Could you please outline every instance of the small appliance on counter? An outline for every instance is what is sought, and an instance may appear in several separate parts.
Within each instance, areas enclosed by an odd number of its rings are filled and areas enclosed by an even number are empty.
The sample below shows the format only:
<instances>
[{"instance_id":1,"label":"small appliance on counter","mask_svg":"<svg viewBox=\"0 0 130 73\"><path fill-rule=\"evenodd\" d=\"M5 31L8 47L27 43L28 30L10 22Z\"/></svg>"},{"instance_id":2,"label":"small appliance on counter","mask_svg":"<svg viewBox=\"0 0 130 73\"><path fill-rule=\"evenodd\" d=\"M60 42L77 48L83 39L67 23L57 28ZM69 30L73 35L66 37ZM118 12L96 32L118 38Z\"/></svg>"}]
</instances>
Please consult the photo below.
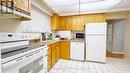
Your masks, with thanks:
<instances>
[{"instance_id":1,"label":"small appliance on counter","mask_svg":"<svg viewBox=\"0 0 130 73\"><path fill-rule=\"evenodd\" d=\"M40 37L41 41L41 42L47 40L52 40L53 38L53 37L52 33L41 33L41 39Z\"/></svg>"}]
</instances>

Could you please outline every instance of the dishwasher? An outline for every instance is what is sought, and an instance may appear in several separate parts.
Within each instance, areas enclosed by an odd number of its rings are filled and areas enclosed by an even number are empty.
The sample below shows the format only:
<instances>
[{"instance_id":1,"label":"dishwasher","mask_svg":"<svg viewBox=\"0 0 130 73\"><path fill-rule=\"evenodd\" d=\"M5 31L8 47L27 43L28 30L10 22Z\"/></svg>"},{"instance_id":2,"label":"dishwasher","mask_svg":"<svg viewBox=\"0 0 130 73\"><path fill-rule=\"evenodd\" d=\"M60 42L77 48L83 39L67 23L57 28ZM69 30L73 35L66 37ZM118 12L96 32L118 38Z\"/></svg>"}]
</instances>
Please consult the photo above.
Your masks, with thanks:
<instances>
[{"instance_id":1,"label":"dishwasher","mask_svg":"<svg viewBox=\"0 0 130 73\"><path fill-rule=\"evenodd\" d=\"M84 51L85 53L84 49L85 45L84 47L84 42L73 41L71 42L70 55L70 59L73 60L84 61Z\"/></svg>"}]
</instances>

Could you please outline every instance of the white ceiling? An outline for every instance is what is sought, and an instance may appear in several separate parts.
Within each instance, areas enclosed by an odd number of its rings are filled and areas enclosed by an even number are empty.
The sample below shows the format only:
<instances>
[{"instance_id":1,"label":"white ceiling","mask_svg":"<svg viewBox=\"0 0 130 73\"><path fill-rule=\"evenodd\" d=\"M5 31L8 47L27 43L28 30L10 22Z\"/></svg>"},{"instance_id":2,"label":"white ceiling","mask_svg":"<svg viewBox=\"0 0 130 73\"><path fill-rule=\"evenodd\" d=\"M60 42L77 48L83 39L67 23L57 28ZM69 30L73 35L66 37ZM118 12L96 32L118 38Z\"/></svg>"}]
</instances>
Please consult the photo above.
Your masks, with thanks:
<instances>
[{"instance_id":1,"label":"white ceiling","mask_svg":"<svg viewBox=\"0 0 130 73\"><path fill-rule=\"evenodd\" d=\"M80 0L80 14L85 14L95 13L106 12L117 11L126 10L130 10L130 0ZM79 14L79 0L44 0L49 6L53 8L53 10L61 16L74 15L75 15Z\"/></svg>"}]
</instances>

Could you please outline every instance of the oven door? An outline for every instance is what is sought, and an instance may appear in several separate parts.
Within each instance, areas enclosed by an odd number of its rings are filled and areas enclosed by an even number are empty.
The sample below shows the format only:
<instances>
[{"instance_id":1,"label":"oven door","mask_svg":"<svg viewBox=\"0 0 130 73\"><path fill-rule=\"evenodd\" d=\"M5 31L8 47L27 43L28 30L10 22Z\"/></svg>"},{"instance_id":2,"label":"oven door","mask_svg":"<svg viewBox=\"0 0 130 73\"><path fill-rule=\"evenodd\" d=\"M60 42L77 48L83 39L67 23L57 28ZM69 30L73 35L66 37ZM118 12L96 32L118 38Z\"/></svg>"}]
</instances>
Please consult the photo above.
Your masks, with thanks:
<instances>
[{"instance_id":1,"label":"oven door","mask_svg":"<svg viewBox=\"0 0 130 73\"><path fill-rule=\"evenodd\" d=\"M2 67L2 73L11 73L9 72L14 73L40 73L42 71L43 72L44 70L44 73L47 72L47 67L45 70L44 67L44 59L45 57L44 52L46 52L42 50L44 49L41 49L32 53L30 53L26 55L15 60L11 61L8 63L3 64Z\"/></svg>"}]
</instances>

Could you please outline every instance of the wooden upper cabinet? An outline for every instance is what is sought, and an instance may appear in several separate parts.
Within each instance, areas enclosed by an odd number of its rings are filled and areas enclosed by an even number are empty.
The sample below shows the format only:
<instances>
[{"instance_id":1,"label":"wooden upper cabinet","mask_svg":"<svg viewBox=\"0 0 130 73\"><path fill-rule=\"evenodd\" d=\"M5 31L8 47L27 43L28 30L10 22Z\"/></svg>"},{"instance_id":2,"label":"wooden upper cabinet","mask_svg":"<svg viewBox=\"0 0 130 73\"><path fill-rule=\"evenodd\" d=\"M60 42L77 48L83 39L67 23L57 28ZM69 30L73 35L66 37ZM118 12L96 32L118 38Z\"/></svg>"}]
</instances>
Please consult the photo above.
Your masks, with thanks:
<instances>
[{"instance_id":1,"label":"wooden upper cabinet","mask_svg":"<svg viewBox=\"0 0 130 73\"><path fill-rule=\"evenodd\" d=\"M51 30L59 30L60 28L60 17L59 16L55 14L55 16L54 14L51 18Z\"/></svg>"},{"instance_id":2,"label":"wooden upper cabinet","mask_svg":"<svg viewBox=\"0 0 130 73\"><path fill-rule=\"evenodd\" d=\"M69 30L71 30L72 26L71 28L72 24L72 18L70 17L66 17L65 24L66 28L64 29Z\"/></svg>"},{"instance_id":3,"label":"wooden upper cabinet","mask_svg":"<svg viewBox=\"0 0 130 73\"><path fill-rule=\"evenodd\" d=\"M84 30L84 25L88 23L94 23L105 22L106 20L106 14L104 13L100 13L98 14L94 14L82 15L78 16L80 15L74 16L62 16L60 17L57 15L52 16L52 20L51 27L52 25L52 30L73 30L80 31Z\"/></svg>"},{"instance_id":4,"label":"wooden upper cabinet","mask_svg":"<svg viewBox=\"0 0 130 73\"><path fill-rule=\"evenodd\" d=\"M80 29L83 30L84 30L84 28L85 24L86 24L84 20L86 19L84 19L85 17L84 16L80 16L80 22L79 20L80 25Z\"/></svg>"},{"instance_id":5,"label":"wooden upper cabinet","mask_svg":"<svg viewBox=\"0 0 130 73\"><path fill-rule=\"evenodd\" d=\"M61 19L60 26L61 24L60 29L63 30L71 30L72 28L72 18L70 17L61 17Z\"/></svg>"},{"instance_id":6,"label":"wooden upper cabinet","mask_svg":"<svg viewBox=\"0 0 130 73\"><path fill-rule=\"evenodd\" d=\"M28 0L28 10L31 14L32 9L31 5L32 1L30 0Z\"/></svg>"},{"instance_id":7,"label":"wooden upper cabinet","mask_svg":"<svg viewBox=\"0 0 130 73\"><path fill-rule=\"evenodd\" d=\"M99 22L105 22L106 20L106 14L98 14L100 15L95 15L95 20L94 18L95 22L99 23L97 22L101 23Z\"/></svg>"},{"instance_id":8,"label":"wooden upper cabinet","mask_svg":"<svg viewBox=\"0 0 130 73\"><path fill-rule=\"evenodd\" d=\"M14 6L20 9L30 13L31 11L31 0L13 0L14 2Z\"/></svg>"},{"instance_id":9,"label":"wooden upper cabinet","mask_svg":"<svg viewBox=\"0 0 130 73\"><path fill-rule=\"evenodd\" d=\"M60 24L60 30L66 30L66 18L65 17L61 17Z\"/></svg>"},{"instance_id":10,"label":"wooden upper cabinet","mask_svg":"<svg viewBox=\"0 0 130 73\"><path fill-rule=\"evenodd\" d=\"M84 18L80 16L74 16L72 19L72 29L70 30L78 30L76 31L84 30L84 23L83 25L84 21Z\"/></svg>"},{"instance_id":11,"label":"wooden upper cabinet","mask_svg":"<svg viewBox=\"0 0 130 73\"><path fill-rule=\"evenodd\" d=\"M75 30L78 28L76 28L77 26L77 16L73 16L75 17L72 17L72 28L70 29Z\"/></svg>"},{"instance_id":12,"label":"wooden upper cabinet","mask_svg":"<svg viewBox=\"0 0 130 73\"><path fill-rule=\"evenodd\" d=\"M61 17L60 24L60 29L63 30L82 30L81 25L79 22L78 17L76 16L63 16L65 17Z\"/></svg>"}]
</instances>

